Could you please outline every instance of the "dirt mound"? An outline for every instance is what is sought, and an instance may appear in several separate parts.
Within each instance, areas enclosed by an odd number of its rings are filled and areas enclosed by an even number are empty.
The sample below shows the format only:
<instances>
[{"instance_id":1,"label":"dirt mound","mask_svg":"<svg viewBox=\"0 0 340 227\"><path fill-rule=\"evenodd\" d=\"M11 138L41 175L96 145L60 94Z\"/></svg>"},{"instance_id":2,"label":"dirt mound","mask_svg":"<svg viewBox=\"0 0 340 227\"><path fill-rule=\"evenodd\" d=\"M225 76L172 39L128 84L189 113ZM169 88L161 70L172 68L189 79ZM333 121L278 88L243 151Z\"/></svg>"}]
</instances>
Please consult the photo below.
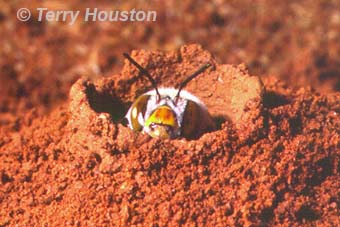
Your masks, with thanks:
<instances>
[{"instance_id":1,"label":"dirt mound","mask_svg":"<svg viewBox=\"0 0 340 227\"><path fill-rule=\"evenodd\" d=\"M306 89L292 90L270 77L262 81L257 77L248 75L244 65L219 65L210 54L197 45L190 45L170 53L142 51L135 51L131 54L138 62L148 69L158 83L163 86L175 86L201 65L208 62L214 66L190 83L186 88L205 102L218 127L216 131L204 134L198 140L158 140L136 133L119 123L130 104L136 97L151 88L149 82L139 78L137 70L127 61L120 74L93 82L81 78L71 88L68 104L52 112L49 116L37 118L33 111L19 122L18 131L0 136L0 226L31 226L35 225L52 226L74 225L79 226L128 226L140 224L144 226L175 226L179 225L218 226L282 225L287 226L316 224L334 226L338 223L339 189L339 159L340 93L321 95Z\"/></svg>"}]
</instances>

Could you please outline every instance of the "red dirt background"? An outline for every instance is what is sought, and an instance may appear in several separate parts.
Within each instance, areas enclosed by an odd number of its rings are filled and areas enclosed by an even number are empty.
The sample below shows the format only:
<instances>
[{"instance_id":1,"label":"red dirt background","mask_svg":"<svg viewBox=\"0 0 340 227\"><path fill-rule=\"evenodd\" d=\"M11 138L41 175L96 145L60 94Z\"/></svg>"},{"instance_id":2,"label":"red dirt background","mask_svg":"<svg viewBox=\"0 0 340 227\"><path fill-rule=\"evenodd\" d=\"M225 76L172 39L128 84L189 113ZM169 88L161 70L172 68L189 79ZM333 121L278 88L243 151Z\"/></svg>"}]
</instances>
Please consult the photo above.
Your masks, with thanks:
<instances>
[{"instance_id":1,"label":"red dirt background","mask_svg":"<svg viewBox=\"0 0 340 227\"><path fill-rule=\"evenodd\" d=\"M132 226L278 226L339 226L339 195L340 63L340 21L338 1L202 1L97 1L60 1L0 2L0 226ZM137 78L137 70L122 59L122 53L132 51L133 56L151 72L160 85L167 86L178 85L188 74L207 61L215 66L189 84L187 89L203 100L218 123L218 130L205 134L197 140L158 140L136 134L118 122L135 97L151 88L149 82ZM157 23L116 22L112 23L85 23L79 21L73 26L61 23L36 22L36 18L26 22L16 20L16 10L22 7L33 9L44 6L50 9L79 10L88 7L106 9L151 9L157 11ZM185 45L198 42L202 47L195 45Z\"/></svg>"}]
</instances>

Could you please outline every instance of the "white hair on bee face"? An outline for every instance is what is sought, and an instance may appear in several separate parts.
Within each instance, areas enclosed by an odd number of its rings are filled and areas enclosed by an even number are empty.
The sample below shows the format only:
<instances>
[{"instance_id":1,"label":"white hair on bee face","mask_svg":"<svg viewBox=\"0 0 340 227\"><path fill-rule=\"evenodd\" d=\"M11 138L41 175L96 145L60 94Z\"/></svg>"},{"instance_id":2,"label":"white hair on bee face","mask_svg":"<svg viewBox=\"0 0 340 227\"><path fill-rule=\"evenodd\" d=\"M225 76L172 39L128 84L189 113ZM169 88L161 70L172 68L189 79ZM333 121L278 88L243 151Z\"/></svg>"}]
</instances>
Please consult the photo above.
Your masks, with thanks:
<instances>
[{"instance_id":1,"label":"white hair on bee face","mask_svg":"<svg viewBox=\"0 0 340 227\"><path fill-rule=\"evenodd\" d=\"M185 99L190 100L200 105L202 108L207 109L204 103L198 98L189 92L185 90L182 90L179 97L183 99ZM158 88L158 91L163 95L161 96L167 95L172 99L174 100L178 93L178 89L174 88L167 88L163 87L165 88ZM156 95L156 91L154 90L152 90L146 93L144 94L152 95Z\"/></svg>"}]
</instances>

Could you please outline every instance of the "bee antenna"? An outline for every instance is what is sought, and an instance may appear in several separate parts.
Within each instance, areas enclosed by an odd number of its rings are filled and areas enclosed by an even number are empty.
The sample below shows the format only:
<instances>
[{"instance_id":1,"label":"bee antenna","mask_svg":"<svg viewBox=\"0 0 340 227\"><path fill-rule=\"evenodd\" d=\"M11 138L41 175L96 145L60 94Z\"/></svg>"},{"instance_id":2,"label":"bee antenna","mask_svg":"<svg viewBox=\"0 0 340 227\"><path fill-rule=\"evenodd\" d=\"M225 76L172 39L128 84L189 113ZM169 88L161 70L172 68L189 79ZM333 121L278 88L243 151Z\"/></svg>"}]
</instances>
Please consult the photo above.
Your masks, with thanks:
<instances>
[{"instance_id":1,"label":"bee antenna","mask_svg":"<svg viewBox=\"0 0 340 227\"><path fill-rule=\"evenodd\" d=\"M182 90L188 83L189 82L203 72L212 65L209 63L208 63L204 65L191 75L183 81L180 85L178 89L177 95L175 97L175 102L176 104L180 95L180 93Z\"/></svg>"},{"instance_id":2,"label":"bee antenna","mask_svg":"<svg viewBox=\"0 0 340 227\"><path fill-rule=\"evenodd\" d=\"M152 84L156 92L159 101L161 98L161 96L158 90L157 85L155 81L152 77L149 72L134 60L129 54L125 53L123 53L123 56L130 61L133 65L137 67L141 74L141 75L145 75L147 78Z\"/></svg>"}]
</instances>

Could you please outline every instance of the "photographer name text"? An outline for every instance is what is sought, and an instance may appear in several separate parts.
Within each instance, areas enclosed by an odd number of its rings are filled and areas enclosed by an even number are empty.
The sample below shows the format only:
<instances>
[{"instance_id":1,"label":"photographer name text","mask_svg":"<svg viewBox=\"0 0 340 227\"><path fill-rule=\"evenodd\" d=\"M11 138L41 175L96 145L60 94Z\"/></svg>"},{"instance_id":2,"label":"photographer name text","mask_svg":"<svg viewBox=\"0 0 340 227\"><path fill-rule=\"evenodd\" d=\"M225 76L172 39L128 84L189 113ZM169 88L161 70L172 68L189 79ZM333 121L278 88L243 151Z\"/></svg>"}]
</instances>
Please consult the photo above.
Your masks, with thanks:
<instances>
[{"instance_id":1,"label":"photographer name text","mask_svg":"<svg viewBox=\"0 0 340 227\"><path fill-rule=\"evenodd\" d=\"M41 22L45 21L50 22L66 22L70 25L73 25L77 20L81 20L85 22L103 22L107 21L112 22L124 21L139 22L155 22L157 18L157 11L140 10L132 9L128 11L126 10L118 11L120 10L100 10L97 8L86 8L85 12L82 15L80 10L50 10L47 8L36 8L37 12L37 21ZM17 18L21 21L28 21L31 17L31 11L26 8L22 8L17 11Z\"/></svg>"}]
</instances>

